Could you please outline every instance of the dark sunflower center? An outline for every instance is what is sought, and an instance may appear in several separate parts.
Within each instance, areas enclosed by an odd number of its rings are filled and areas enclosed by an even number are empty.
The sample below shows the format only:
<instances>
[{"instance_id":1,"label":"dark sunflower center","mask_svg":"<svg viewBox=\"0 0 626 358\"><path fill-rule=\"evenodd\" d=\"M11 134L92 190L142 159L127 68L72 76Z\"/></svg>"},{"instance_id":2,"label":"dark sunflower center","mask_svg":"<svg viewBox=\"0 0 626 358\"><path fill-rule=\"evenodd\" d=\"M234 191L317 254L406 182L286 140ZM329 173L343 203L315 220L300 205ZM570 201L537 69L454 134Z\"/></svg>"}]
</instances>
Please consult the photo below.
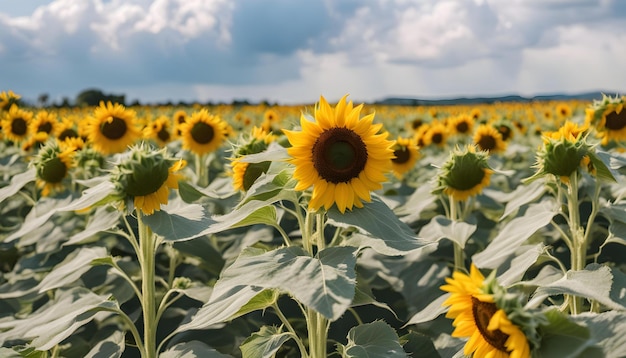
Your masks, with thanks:
<instances>
[{"instance_id":1,"label":"dark sunflower center","mask_svg":"<svg viewBox=\"0 0 626 358\"><path fill-rule=\"evenodd\" d=\"M128 176L126 189L126 193L133 197L144 196L155 193L165 182L169 175L168 164L164 162L155 166L147 165L138 165L133 168L133 173Z\"/></svg>"},{"instance_id":2,"label":"dark sunflower center","mask_svg":"<svg viewBox=\"0 0 626 358\"><path fill-rule=\"evenodd\" d=\"M166 142L170 139L170 134L164 127L159 131L157 132L157 136L161 141Z\"/></svg>"},{"instance_id":3,"label":"dark sunflower center","mask_svg":"<svg viewBox=\"0 0 626 358\"><path fill-rule=\"evenodd\" d=\"M431 138L431 141L436 144L441 144L443 140L443 136L442 133L434 133Z\"/></svg>"},{"instance_id":4,"label":"dark sunflower center","mask_svg":"<svg viewBox=\"0 0 626 358\"><path fill-rule=\"evenodd\" d=\"M37 129L37 132L41 132L50 133L52 129L52 125L50 122L46 122L41 124L40 124Z\"/></svg>"},{"instance_id":5,"label":"dark sunflower center","mask_svg":"<svg viewBox=\"0 0 626 358\"><path fill-rule=\"evenodd\" d=\"M26 120L20 117L14 118L11 124L11 132L16 135L25 135L27 130L27 125Z\"/></svg>"},{"instance_id":6,"label":"dark sunflower center","mask_svg":"<svg viewBox=\"0 0 626 358\"><path fill-rule=\"evenodd\" d=\"M64 162L58 157L54 157L43 164L38 170L39 177L45 181L49 183L60 183L67 173L67 168Z\"/></svg>"},{"instance_id":7,"label":"dark sunflower center","mask_svg":"<svg viewBox=\"0 0 626 358\"><path fill-rule=\"evenodd\" d=\"M423 121L422 120L418 118L419 119L415 119L411 122L411 126L414 130L420 127L423 123Z\"/></svg>"},{"instance_id":8,"label":"dark sunflower center","mask_svg":"<svg viewBox=\"0 0 626 358\"><path fill-rule=\"evenodd\" d=\"M348 182L352 179L358 177L365 167L368 157L367 147L360 136L350 129L336 127L324 131L318 138L313 146L312 150L313 164L316 170L322 178L329 182L334 183Z\"/></svg>"},{"instance_id":9,"label":"dark sunflower center","mask_svg":"<svg viewBox=\"0 0 626 358\"><path fill-rule=\"evenodd\" d=\"M497 310L496 304L492 303L482 302L472 296L472 309L475 323L485 341L489 343L493 347L503 352L507 352L505 344L509 336L501 331L499 330L488 330L487 328L490 320Z\"/></svg>"},{"instance_id":10,"label":"dark sunflower center","mask_svg":"<svg viewBox=\"0 0 626 358\"><path fill-rule=\"evenodd\" d=\"M112 140L116 140L122 138L126 134L127 130L127 125L125 120L113 116L111 121L106 121L102 123L100 129L102 134L107 138Z\"/></svg>"},{"instance_id":11,"label":"dark sunflower center","mask_svg":"<svg viewBox=\"0 0 626 358\"><path fill-rule=\"evenodd\" d=\"M463 121L463 122L458 123L456 126L457 131L460 133L465 133L469 130L469 126L468 123Z\"/></svg>"},{"instance_id":12,"label":"dark sunflower center","mask_svg":"<svg viewBox=\"0 0 626 358\"><path fill-rule=\"evenodd\" d=\"M206 144L211 142L215 135L214 128L210 125L203 122L198 122L194 124L191 130L191 135L195 142L202 144Z\"/></svg>"},{"instance_id":13,"label":"dark sunflower center","mask_svg":"<svg viewBox=\"0 0 626 358\"><path fill-rule=\"evenodd\" d=\"M68 138L76 138L78 137L78 133L72 129L64 129L59 135L58 139L61 141L62 141Z\"/></svg>"},{"instance_id":14,"label":"dark sunflower center","mask_svg":"<svg viewBox=\"0 0 626 358\"><path fill-rule=\"evenodd\" d=\"M186 117L181 115L181 116L178 117L177 120L178 123L181 124L186 122Z\"/></svg>"},{"instance_id":15,"label":"dark sunflower center","mask_svg":"<svg viewBox=\"0 0 626 358\"><path fill-rule=\"evenodd\" d=\"M479 138L479 139L477 143L479 146L481 150L485 150L489 151L495 149L496 145L496 141L494 137L489 135L484 135Z\"/></svg>"},{"instance_id":16,"label":"dark sunflower center","mask_svg":"<svg viewBox=\"0 0 626 358\"><path fill-rule=\"evenodd\" d=\"M408 162L411 157L410 151L409 151L407 147L401 147L393 151L394 152L395 158L392 159L392 162L398 164L402 164Z\"/></svg>"},{"instance_id":17,"label":"dark sunflower center","mask_svg":"<svg viewBox=\"0 0 626 358\"><path fill-rule=\"evenodd\" d=\"M605 127L611 130L619 130L625 127L626 127L626 108L619 113L619 114L615 111L614 111L610 113L606 116L606 122Z\"/></svg>"}]
</instances>

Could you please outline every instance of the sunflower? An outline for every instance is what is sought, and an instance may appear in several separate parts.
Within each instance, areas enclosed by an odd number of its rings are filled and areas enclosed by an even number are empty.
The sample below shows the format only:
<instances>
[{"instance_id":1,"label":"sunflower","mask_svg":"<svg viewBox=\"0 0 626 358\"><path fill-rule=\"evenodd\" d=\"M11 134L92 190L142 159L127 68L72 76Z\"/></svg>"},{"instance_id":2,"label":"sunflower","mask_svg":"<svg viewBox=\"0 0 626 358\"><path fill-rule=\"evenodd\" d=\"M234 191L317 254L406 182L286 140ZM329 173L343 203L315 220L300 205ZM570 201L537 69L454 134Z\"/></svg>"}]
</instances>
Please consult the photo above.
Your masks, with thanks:
<instances>
[{"instance_id":1,"label":"sunflower","mask_svg":"<svg viewBox=\"0 0 626 358\"><path fill-rule=\"evenodd\" d=\"M32 112L20 109L16 104L13 104L5 115L5 117L2 121L2 131L5 139L18 143L26 139L28 135L29 125L33 117L33 113Z\"/></svg>"},{"instance_id":2,"label":"sunflower","mask_svg":"<svg viewBox=\"0 0 626 358\"><path fill-rule=\"evenodd\" d=\"M398 137L394 146L394 157L392 160L392 170L397 179L401 179L405 173L413 168L419 156L418 147L414 138L408 138Z\"/></svg>"},{"instance_id":3,"label":"sunflower","mask_svg":"<svg viewBox=\"0 0 626 358\"><path fill-rule=\"evenodd\" d=\"M8 92L6 91L0 92L0 110L4 110L5 111L7 110L21 98L22 97L18 95L13 92L14 91L9 90Z\"/></svg>"},{"instance_id":4,"label":"sunflower","mask_svg":"<svg viewBox=\"0 0 626 358\"><path fill-rule=\"evenodd\" d=\"M572 116L572 112L573 112L570 106L566 103L558 103L556 107L556 113L559 119L563 119L564 120L568 119Z\"/></svg>"},{"instance_id":5,"label":"sunflower","mask_svg":"<svg viewBox=\"0 0 626 358\"><path fill-rule=\"evenodd\" d=\"M530 357L530 345L522 329L511 321L504 310L499 308L495 302L494 294L490 293L484 277L472 263L469 275L459 272L454 272L452 278L446 278L446 285L441 286L441 290L452 293L444 302L442 306L449 306L446 317L454 319L453 324L455 328L452 334L453 337L470 337L464 348L464 354L467 356L497 358L513 357L518 358Z\"/></svg>"},{"instance_id":6,"label":"sunflower","mask_svg":"<svg viewBox=\"0 0 626 358\"><path fill-rule=\"evenodd\" d=\"M448 126L448 132L452 134L464 135L468 135L473 132L473 128L475 121L470 115L465 114L461 114L450 119L447 124Z\"/></svg>"},{"instance_id":7,"label":"sunflower","mask_svg":"<svg viewBox=\"0 0 626 358\"><path fill-rule=\"evenodd\" d=\"M305 190L313 185L313 193L308 205L310 209L317 210L323 206L327 211L334 203L342 214L347 209L363 206L362 200L371 201L370 191L382 188L381 183L387 180L385 173L391 169L394 142L387 140L388 132L379 133L383 124L373 124L374 117L373 113L360 118L361 105L354 107L352 101L346 102L347 95L341 98L333 109L322 96L315 109L314 121L310 121L305 115L301 115L300 123L302 130L299 132L283 130L292 146L287 149L292 158L290 162L295 165L294 177L298 182L294 190Z\"/></svg>"},{"instance_id":8,"label":"sunflower","mask_svg":"<svg viewBox=\"0 0 626 358\"><path fill-rule=\"evenodd\" d=\"M80 138L79 134L75 127L74 121L68 118L65 118L59 122L55 128L55 133L54 133L56 137L59 141L63 141L69 138Z\"/></svg>"},{"instance_id":9,"label":"sunflower","mask_svg":"<svg viewBox=\"0 0 626 358\"><path fill-rule=\"evenodd\" d=\"M86 127L89 142L93 145L93 148L104 154L120 153L124 151L138 139L140 138L140 130L135 126L136 118L136 113L132 110L127 109L121 104L116 104L100 102L100 104L94 111L93 116L89 118Z\"/></svg>"},{"instance_id":10,"label":"sunflower","mask_svg":"<svg viewBox=\"0 0 626 358\"><path fill-rule=\"evenodd\" d=\"M476 144L480 150L487 151L491 153L496 153L503 152L506 148L506 142L502 139L502 135L497 129L490 125L484 124L479 126L474 134L473 139L474 144Z\"/></svg>"},{"instance_id":11,"label":"sunflower","mask_svg":"<svg viewBox=\"0 0 626 358\"><path fill-rule=\"evenodd\" d=\"M610 141L622 141L626 140L626 110L624 110L626 100L626 96L612 98L605 96L602 101L595 102L587 111L586 123L594 124L602 140L602 144L605 145Z\"/></svg>"},{"instance_id":12,"label":"sunflower","mask_svg":"<svg viewBox=\"0 0 626 358\"><path fill-rule=\"evenodd\" d=\"M490 184L490 179L493 171L489 166L487 162L487 151L477 152L475 146L466 146L464 150L455 149L451 151L449 159L445 162L440 171L437 178L438 186L435 190L435 193L444 193L459 201L465 200L471 196L479 194L484 188Z\"/></svg>"},{"instance_id":13,"label":"sunflower","mask_svg":"<svg viewBox=\"0 0 626 358\"><path fill-rule=\"evenodd\" d=\"M170 126L171 128L170 119L166 116L159 116L153 121L149 124L143 129L143 133L145 138L154 140L161 148L171 141L172 138Z\"/></svg>"},{"instance_id":14,"label":"sunflower","mask_svg":"<svg viewBox=\"0 0 626 358\"><path fill-rule=\"evenodd\" d=\"M42 190L41 195L47 196L54 192L60 192L63 188L63 180L67 177L70 170L73 166L73 150L70 148L62 150L54 141L48 141L39 151L37 155L33 158L32 164L36 170L36 186Z\"/></svg>"},{"instance_id":15,"label":"sunflower","mask_svg":"<svg viewBox=\"0 0 626 358\"><path fill-rule=\"evenodd\" d=\"M35 151L39 149L48 141L49 137L48 133L44 132L37 132L32 135L26 140L22 143L22 148L25 152L29 152L34 149Z\"/></svg>"},{"instance_id":16,"label":"sunflower","mask_svg":"<svg viewBox=\"0 0 626 358\"><path fill-rule=\"evenodd\" d=\"M178 110L172 115L172 120L174 124L174 134L176 137L180 137L181 133L180 126L186 122L189 116L188 115L186 111L181 109L182 110Z\"/></svg>"},{"instance_id":17,"label":"sunflower","mask_svg":"<svg viewBox=\"0 0 626 358\"><path fill-rule=\"evenodd\" d=\"M205 108L201 110L194 112L188 120L179 127L181 132L182 142L182 147L196 154L201 155L215 151L224 141L226 137L226 123L218 116L210 114Z\"/></svg>"},{"instance_id":18,"label":"sunflower","mask_svg":"<svg viewBox=\"0 0 626 358\"><path fill-rule=\"evenodd\" d=\"M438 121L435 121L430 124L428 129L425 133L423 138L425 146L431 145L435 145L441 147L445 145L447 138L447 130L446 126L442 123Z\"/></svg>"},{"instance_id":19,"label":"sunflower","mask_svg":"<svg viewBox=\"0 0 626 358\"><path fill-rule=\"evenodd\" d=\"M167 158L164 150L154 150L146 145L132 147L129 156L116 166L111 174L111 180L115 187L116 195L125 202L132 200L135 210L140 211L146 215L150 215L160 210L161 204L168 204L169 189L178 189L178 181L182 176L176 172L185 166L185 161Z\"/></svg>"},{"instance_id":20,"label":"sunflower","mask_svg":"<svg viewBox=\"0 0 626 358\"><path fill-rule=\"evenodd\" d=\"M262 174L267 172L271 163L267 161L256 163L241 162L241 158L247 155L259 153L265 151L270 143L275 140L275 136L259 127L253 127L250 138L247 139L245 143L237 147L234 151L235 155L231 162L233 182L233 186L235 190L245 191L249 190L252 185Z\"/></svg>"},{"instance_id":21,"label":"sunflower","mask_svg":"<svg viewBox=\"0 0 626 358\"><path fill-rule=\"evenodd\" d=\"M43 132L50 135L56 132L56 128L58 125L57 115L55 113L49 112L45 110L40 110L36 115L29 125L30 127L30 133L36 133Z\"/></svg>"}]
</instances>

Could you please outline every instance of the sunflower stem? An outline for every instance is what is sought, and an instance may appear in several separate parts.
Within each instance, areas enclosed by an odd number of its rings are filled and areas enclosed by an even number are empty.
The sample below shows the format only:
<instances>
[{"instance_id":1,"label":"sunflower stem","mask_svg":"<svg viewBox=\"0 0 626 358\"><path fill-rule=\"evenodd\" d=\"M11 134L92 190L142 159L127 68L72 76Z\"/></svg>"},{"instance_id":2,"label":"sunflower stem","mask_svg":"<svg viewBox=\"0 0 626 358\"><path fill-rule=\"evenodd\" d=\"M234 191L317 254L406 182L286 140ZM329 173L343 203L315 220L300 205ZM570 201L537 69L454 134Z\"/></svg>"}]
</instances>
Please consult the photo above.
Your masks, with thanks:
<instances>
[{"instance_id":1,"label":"sunflower stem","mask_svg":"<svg viewBox=\"0 0 626 358\"><path fill-rule=\"evenodd\" d=\"M207 154L195 154L195 162L197 178L197 185L201 187L207 187L209 183L208 166L206 162Z\"/></svg>"},{"instance_id":2,"label":"sunflower stem","mask_svg":"<svg viewBox=\"0 0 626 358\"><path fill-rule=\"evenodd\" d=\"M144 329L144 338L143 342L145 351L144 358L156 358L156 348L157 314L155 292L155 252L156 250L154 236L150 228L143 222L141 210L136 210L139 232L139 244L141 260L142 290L141 305L142 305Z\"/></svg>"},{"instance_id":3,"label":"sunflower stem","mask_svg":"<svg viewBox=\"0 0 626 358\"><path fill-rule=\"evenodd\" d=\"M584 269L586 261L586 252L587 246L585 240L586 236L580 222L580 218L578 194L578 173L575 172L569 177L568 190L566 195L568 203L568 212L571 238L572 240L572 247L570 247L571 263L571 269L574 271L579 271ZM571 314L576 315L582 312L582 306L583 302L581 297L575 296L570 298L570 310Z\"/></svg>"},{"instance_id":4,"label":"sunflower stem","mask_svg":"<svg viewBox=\"0 0 626 358\"><path fill-rule=\"evenodd\" d=\"M464 257L463 246L462 248L459 242L453 241L454 253L454 271L461 271L465 272L465 262ZM453 196L449 196L450 215L449 219L455 223L458 219L458 202Z\"/></svg>"}]
</instances>

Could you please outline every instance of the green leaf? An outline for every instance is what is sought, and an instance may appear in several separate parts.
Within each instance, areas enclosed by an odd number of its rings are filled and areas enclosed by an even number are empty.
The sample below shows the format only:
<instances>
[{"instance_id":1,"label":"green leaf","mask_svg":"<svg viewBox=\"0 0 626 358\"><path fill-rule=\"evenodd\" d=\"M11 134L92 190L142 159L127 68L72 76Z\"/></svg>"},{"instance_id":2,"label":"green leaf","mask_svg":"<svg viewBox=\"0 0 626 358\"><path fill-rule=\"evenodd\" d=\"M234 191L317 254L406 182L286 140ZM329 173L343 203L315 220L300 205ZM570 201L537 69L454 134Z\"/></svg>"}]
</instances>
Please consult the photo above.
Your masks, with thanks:
<instances>
[{"instance_id":1,"label":"green leaf","mask_svg":"<svg viewBox=\"0 0 626 358\"><path fill-rule=\"evenodd\" d=\"M118 330L105 339L98 342L85 356L85 358L117 358L121 357L125 349L125 332Z\"/></svg>"},{"instance_id":2,"label":"green leaf","mask_svg":"<svg viewBox=\"0 0 626 358\"><path fill-rule=\"evenodd\" d=\"M422 227L418 235L428 241L435 242L445 238L457 243L461 247L465 247L465 244L470 237L477 229L477 225L464 222L454 221L440 215L431 219L429 223Z\"/></svg>"},{"instance_id":3,"label":"green leaf","mask_svg":"<svg viewBox=\"0 0 626 358\"><path fill-rule=\"evenodd\" d=\"M60 264L56 265L50 273L46 276L43 279L38 287L40 293L53 289L61 287L68 286L77 280L92 267L91 262L92 260L106 256L108 251L103 247L87 247L76 250L66 257Z\"/></svg>"},{"instance_id":4,"label":"green leaf","mask_svg":"<svg viewBox=\"0 0 626 358\"><path fill-rule=\"evenodd\" d=\"M246 339L240 347L243 358L259 358L274 357L274 355L285 342L292 338L291 333L283 332L277 327L264 326L257 332L253 333L250 337Z\"/></svg>"},{"instance_id":5,"label":"green leaf","mask_svg":"<svg viewBox=\"0 0 626 358\"><path fill-rule=\"evenodd\" d=\"M26 216L22 225L19 230L6 237L3 241L8 243L21 237L37 229L43 225L57 212L59 207L65 206L71 202L70 196L62 199L54 199L42 200L37 203Z\"/></svg>"},{"instance_id":6,"label":"green leaf","mask_svg":"<svg viewBox=\"0 0 626 358\"><path fill-rule=\"evenodd\" d=\"M512 213L517 211L521 207L538 199L546 190L546 185L544 181L534 181L526 185L519 185L513 192L506 194L502 194L501 200L508 203L507 204L504 211L500 219L504 219Z\"/></svg>"},{"instance_id":7,"label":"green leaf","mask_svg":"<svg viewBox=\"0 0 626 358\"><path fill-rule=\"evenodd\" d=\"M423 323L432 321L443 313L447 311L447 307L442 306L443 302L451 295L447 293L432 301L422 310L410 318L406 325Z\"/></svg>"},{"instance_id":8,"label":"green leaf","mask_svg":"<svg viewBox=\"0 0 626 358\"><path fill-rule=\"evenodd\" d=\"M75 330L89 322L101 311L119 310L116 302L108 300L108 296L100 296L82 287L76 287L68 290L61 289L57 290L54 299L50 302L25 318L10 321L0 322L0 330L8 330L0 333L0 343L14 339L33 339L31 345L39 350L48 350L61 342L72 334Z\"/></svg>"},{"instance_id":9,"label":"green leaf","mask_svg":"<svg viewBox=\"0 0 626 358\"><path fill-rule=\"evenodd\" d=\"M180 180L178 183L179 186L178 191L180 196L184 202L188 203L192 203L200 198L206 195L200 191L190 184L183 180Z\"/></svg>"},{"instance_id":10,"label":"green leaf","mask_svg":"<svg viewBox=\"0 0 626 358\"><path fill-rule=\"evenodd\" d=\"M615 358L626 357L626 335L623 333L626 332L626 313L613 311L610 311L599 314L589 313L584 313L570 318L575 322L588 328L592 338L596 341L598 346L601 347L604 353L604 357L609 358Z\"/></svg>"},{"instance_id":11,"label":"green leaf","mask_svg":"<svg viewBox=\"0 0 626 358\"><path fill-rule=\"evenodd\" d=\"M334 205L328 212L328 222L338 227L348 228L353 227L359 229L361 233L368 236L369 240L361 235L348 240L345 244L347 244L358 247L362 247L366 245L384 254L400 255L432 244L416 237L412 229L406 224L398 219L394 212L378 198L373 197L371 203L364 203L363 208L356 208L346 211L343 215Z\"/></svg>"},{"instance_id":12,"label":"green leaf","mask_svg":"<svg viewBox=\"0 0 626 358\"><path fill-rule=\"evenodd\" d=\"M240 158L241 162L252 163L258 163L267 161L274 162L280 162L290 158L289 154L288 154L286 149L276 142L272 142L265 151L259 153L251 154L246 155Z\"/></svg>"},{"instance_id":13,"label":"green leaf","mask_svg":"<svg viewBox=\"0 0 626 358\"><path fill-rule=\"evenodd\" d=\"M539 328L542 339L541 345L534 355L539 358L563 357L582 358L596 358L604 357L601 349L595 345L596 341L592 339L588 329L575 323L566 315L560 312L556 309L551 309L544 314L550 323Z\"/></svg>"},{"instance_id":14,"label":"green leaf","mask_svg":"<svg viewBox=\"0 0 626 358\"><path fill-rule=\"evenodd\" d=\"M511 255L532 235L538 230L548 225L558 210L556 203L551 200L546 200L539 203L530 205L523 216L517 217L509 222L502 228L498 230L498 234L483 251L476 254L472 257L472 261L480 268L487 268L496 269Z\"/></svg>"},{"instance_id":15,"label":"green leaf","mask_svg":"<svg viewBox=\"0 0 626 358\"><path fill-rule=\"evenodd\" d=\"M587 153L589 158L593 165L596 171L596 176L600 181L609 182L617 182L614 173L612 166L613 163L615 163L614 158L610 153L598 151L598 152L590 151Z\"/></svg>"},{"instance_id":16,"label":"green leaf","mask_svg":"<svg viewBox=\"0 0 626 358\"><path fill-rule=\"evenodd\" d=\"M412 331L407 334L399 338L403 346L405 351L412 357L423 357L440 358L439 354L436 350L431 339L428 336Z\"/></svg>"},{"instance_id":17,"label":"green leaf","mask_svg":"<svg viewBox=\"0 0 626 358\"><path fill-rule=\"evenodd\" d=\"M521 279L529 268L536 263L538 259L546 251L546 247L542 243L535 245L526 245L520 246L519 250L516 252L516 256L512 259L507 270L498 275L497 280L500 285L505 286L513 285Z\"/></svg>"},{"instance_id":18,"label":"green leaf","mask_svg":"<svg viewBox=\"0 0 626 358\"><path fill-rule=\"evenodd\" d=\"M223 358L232 357L232 356L221 353L202 342L198 341L191 341L177 344L159 355L160 358Z\"/></svg>"},{"instance_id":19,"label":"green leaf","mask_svg":"<svg viewBox=\"0 0 626 358\"><path fill-rule=\"evenodd\" d=\"M394 329L387 324L381 321L373 321L375 322L359 325L352 328L348 334L348 342L346 346L338 344L338 351L342 357L359 358L381 358L408 357L399 341L397 334Z\"/></svg>"},{"instance_id":20,"label":"green leaf","mask_svg":"<svg viewBox=\"0 0 626 358\"><path fill-rule=\"evenodd\" d=\"M115 227L119 222L121 215L122 215L120 211L114 210L108 207L103 206L97 208L94 214L90 216L85 229L71 236L68 241L62 245L73 245L82 243L98 233Z\"/></svg>"},{"instance_id":21,"label":"green leaf","mask_svg":"<svg viewBox=\"0 0 626 358\"><path fill-rule=\"evenodd\" d=\"M231 316L231 319L259 310L264 310L269 307L276 303L280 295L279 291L270 289L267 289L262 291L251 299L250 301L240 308L238 312Z\"/></svg>"},{"instance_id":22,"label":"green leaf","mask_svg":"<svg viewBox=\"0 0 626 358\"><path fill-rule=\"evenodd\" d=\"M0 188L0 202L1 202L19 192L24 186L30 182L35 181L36 177L36 171L33 167L25 172L14 175L11 179L9 185L4 187Z\"/></svg>"},{"instance_id":23,"label":"green leaf","mask_svg":"<svg viewBox=\"0 0 626 358\"><path fill-rule=\"evenodd\" d=\"M147 215L143 217L145 224L149 226L155 233L163 237L167 241L178 241L189 240L203 235L203 231L206 230L207 225L214 221L208 218L207 209L197 204L188 204L176 198L163 207L161 211L156 211L151 215Z\"/></svg>"},{"instance_id":24,"label":"green leaf","mask_svg":"<svg viewBox=\"0 0 626 358\"><path fill-rule=\"evenodd\" d=\"M540 286L535 292L533 297L527 304L533 306L549 297L555 295L568 294L595 300L611 309L621 310L625 310L626 306L622 303L615 302L611 297L613 282L613 274L610 268L604 265L596 264L590 264L584 270L578 271L569 271L560 279ZM618 291L626 288L620 287Z\"/></svg>"}]
</instances>

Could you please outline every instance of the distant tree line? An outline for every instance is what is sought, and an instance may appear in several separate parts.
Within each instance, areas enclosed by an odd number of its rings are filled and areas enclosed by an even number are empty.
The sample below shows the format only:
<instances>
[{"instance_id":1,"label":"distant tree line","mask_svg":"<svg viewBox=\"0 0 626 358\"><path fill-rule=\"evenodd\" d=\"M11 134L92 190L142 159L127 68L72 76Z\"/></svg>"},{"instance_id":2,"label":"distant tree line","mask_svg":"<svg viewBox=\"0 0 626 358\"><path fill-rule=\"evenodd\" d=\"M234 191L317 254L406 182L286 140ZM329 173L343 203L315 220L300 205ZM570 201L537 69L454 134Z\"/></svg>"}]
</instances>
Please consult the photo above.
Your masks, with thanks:
<instances>
[{"instance_id":1,"label":"distant tree line","mask_svg":"<svg viewBox=\"0 0 626 358\"><path fill-rule=\"evenodd\" d=\"M235 106L257 105L268 106L274 106L278 103L271 103L265 100L255 103L251 102L246 99L235 99L230 102L212 102L210 101L202 103L195 101L190 102L182 101L174 102L170 100L157 103L142 103L138 100L134 100L126 104L126 95L122 94L108 94L99 89L93 88L82 90L77 96L75 100L71 101L68 97L64 97L57 103L48 101L51 99L48 93L43 93L38 96L36 105L40 107L56 107L54 108L74 107L97 106L101 101L106 102L118 103L127 106L155 105L160 106L191 106L197 104L205 106L211 106L229 104ZM21 105L35 105L20 100Z\"/></svg>"}]
</instances>

